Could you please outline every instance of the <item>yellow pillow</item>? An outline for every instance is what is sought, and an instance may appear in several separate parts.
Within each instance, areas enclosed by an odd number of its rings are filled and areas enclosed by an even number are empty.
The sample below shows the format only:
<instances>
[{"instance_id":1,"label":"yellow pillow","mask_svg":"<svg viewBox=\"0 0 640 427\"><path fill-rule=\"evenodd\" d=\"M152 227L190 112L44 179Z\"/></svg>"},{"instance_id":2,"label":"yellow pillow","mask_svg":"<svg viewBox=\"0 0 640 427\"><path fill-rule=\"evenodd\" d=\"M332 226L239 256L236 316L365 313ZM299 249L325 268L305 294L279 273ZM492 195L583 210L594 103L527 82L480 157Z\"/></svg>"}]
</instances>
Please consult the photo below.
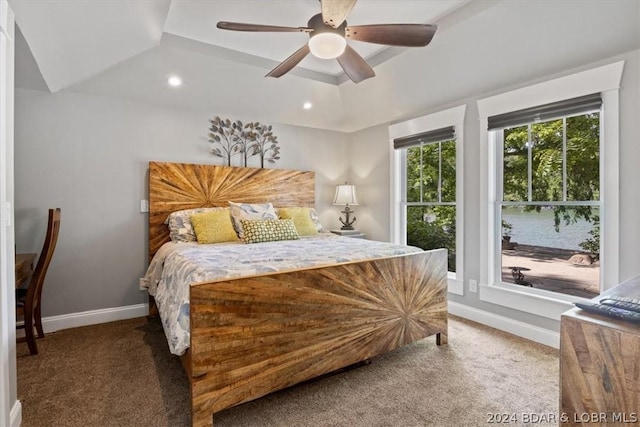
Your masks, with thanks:
<instances>
[{"instance_id":1,"label":"yellow pillow","mask_svg":"<svg viewBox=\"0 0 640 427\"><path fill-rule=\"evenodd\" d=\"M198 243L206 244L209 243L219 243L233 241L237 241L238 237L233 227L231 220L230 213L228 209L223 210L197 213L190 216L191 222L195 232Z\"/></svg>"},{"instance_id":2,"label":"yellow pillow","mask_svg":"<svg viewBox=\"0 0 640 427\"><path fill-rule=\"evenodd\" d=\"M318 234L317 227L311 217L311 208L303 207L290 207L288 208L279 208L278 212L280 219L292 219L299 235L304 236L313 235Z\"/></svg>"}]
</instances>

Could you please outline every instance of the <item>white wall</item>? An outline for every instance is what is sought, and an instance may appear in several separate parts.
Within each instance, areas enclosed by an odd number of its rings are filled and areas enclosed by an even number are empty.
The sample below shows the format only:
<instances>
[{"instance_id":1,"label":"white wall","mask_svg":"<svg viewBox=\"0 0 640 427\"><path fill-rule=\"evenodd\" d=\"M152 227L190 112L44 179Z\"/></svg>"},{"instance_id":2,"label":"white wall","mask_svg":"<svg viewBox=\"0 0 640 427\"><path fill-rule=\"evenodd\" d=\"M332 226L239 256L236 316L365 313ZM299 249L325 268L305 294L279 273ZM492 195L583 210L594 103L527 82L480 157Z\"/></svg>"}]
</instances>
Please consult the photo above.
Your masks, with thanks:
<instances>
[{"instance_id":1,"label":"white wall","mask_svg":"<svg viewBox=\"0 0 640 427\"><path fill-rule=\"evenodd\" d=\"M46 210L50 207L62 207L62 218L60 236L44 289L43 316L49 316L137 304L146 301L146 293L139 291L138 278L144 274L147 263L148 215L140 212L140 200L147 197L147 161L167 161L222 164L222 159L211 156L206 136L210 118L225 113L164 109L103 97L61 93L55 94L19 89L16 93L16 205L15 203L17 251L39 251L46 226ZM344 133L274 124L274 130L280 142L281 158L273 167L316 171L317 205L323 222L330 228L338 225L336 210L331 204L335 185L348 178L348 138ZM243 120L252 118L230 117Z\"/></svg>"},{"instance_id":2,"label":"white wall","mask_svg":"<svg viewBox=\"0 0 640 427\"><path fill-rule=\"evenodd\" d=\"M284 154L276 167L317 170L318 203L325 226L338 227L339 208L330 206L335 184L348 180L357 185L361 205L356 207L357 227L374 240L389 240L389 173L388 124L466 103L464 154L465 278L480 278L479 210L480 202L479 125L476 101L480 98L621 59L627 60L620 93L621 111L621 279L640 273L634 257L635 242L640 239L640 223L635 219L640 208L640 194L633 189L640 177L635 161L639 158L640 72L640 4L637 0L591 1L496 1L475 15L445 24L427 48L410 50L376 67L376 77L358 85L345 83L338 87L346 118L357 128L361 116L381 124L350 134L280 125L276 127ZM26 90L16 90L16 203L18 251L38 249L44 228L45 208L58 205L64 209L61 236L45 291L45 316L108 307L115 307L144 301L144 294L138 291L137 280L146 266L146 215L139 213L139 200L144 197L146 163L150 160L220 163L207 153L206 133L209 117L215 114L224 116L224 112L170 109L92 95L52 94ZM475 293L452 300L550 329L557 329L557 322L481 302ZM234 111L240 111L242 99L252 99L239 93Z\"/></svg>"},{"instance_id":3,"label":"white wall","mask_svg":"<svg viewBox=\"0 0 640 427\"><path fill-rule=\"evenodd\" d=\"M454 102L482 92L500 91L515 85L640 48L640 3L636 0L563 0L498 1L482 0L468 5L487 8L464 18L454 14L440 26L431 43L425 48L409 49L393 59L375 67L376 77L357 85L347 83L340 86L345 112L356 123L380 123L416 117L420 112L436 108L441 109L458 105ZM372 126L368 124L359 128Z\"/></svg>"},{"instance_id":4,"label":"white wall","mask_svg":"<svg viewBox=\"0 0 640 427\"><path fill-rule=\"evenodd\" d=\"M390 206L389 202L390 186L390 165L388 139L388 126L384 124L352 134L350 148L350 169L351 183L356 184L359 206L355 207L357 220L354 226L367 234L368 239L383 241L390 241Z\"/></svg>"},{"instance_id":5,"label":"white wall","mask_svg":"<svg viewBox=\"0 0 640 427\"><path fill-rule=\"evenodd\" d=\"M362 97L361 104L369 106L391 102L402 106L413 105L413 111L403 114L402 119L418 117L462 104L467 106L464 128L464 231L464 275L466 279L480 279L479 255L486 249L480 246L480 131L477 104L478 99L560 76L621 60L626 60L620 92L620 209L620 280L640 274L636 248L640 235L640 225L636 217L640 209L640 194L637 190L640 174L637 164L640 153L640 122L640 17L640 3L627 1L599 2L581 2L577 11L577 2L560 1L556 2L540 1L536 2L503 2L470 19L462 26L450 28L440 36L441 45L434 45L431 52L408 52L393 63L382 64L380 74L387 83L361 93L356 85L345 89L348 95ZM352 134L352 176L367 162L389 164L389 138L381 124ZM468 293L464 296L450 295L452 301L551 330L559 330L558 322L480 301L477 294ZM385 191L370 194L365 202L373 208L363 215L388 216L379 209L390 204L387 182ZM363 231L381 235L385 234L370 220L371 232L362 225ZM391 79L386 67L395 72L395 79ZM378 183L379 177L372 177L371 182Z\"/></svg>"},{"instance_id":6,"label":"white wall","mask_svg":"<svg viewBox=\"0 0 640 427\"><path fill-rule=\"evenodd\" d=\"M21 405L17 398L16 357L15 303L14 242L14 216L11 208L14 203L14 108L14 55L15 39L13 11L5 0L0 0L0 426L18 426L21 421Z\"/></svg>"}]
</instances>

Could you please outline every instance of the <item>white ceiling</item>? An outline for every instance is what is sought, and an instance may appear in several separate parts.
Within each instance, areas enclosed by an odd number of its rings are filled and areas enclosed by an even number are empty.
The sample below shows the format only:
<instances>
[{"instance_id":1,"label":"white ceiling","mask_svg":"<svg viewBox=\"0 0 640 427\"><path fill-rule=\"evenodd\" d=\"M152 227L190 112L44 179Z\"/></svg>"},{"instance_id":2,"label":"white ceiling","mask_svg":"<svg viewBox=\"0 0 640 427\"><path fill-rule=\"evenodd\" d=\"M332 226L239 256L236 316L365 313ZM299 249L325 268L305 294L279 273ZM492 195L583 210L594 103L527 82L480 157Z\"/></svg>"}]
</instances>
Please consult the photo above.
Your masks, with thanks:
<instances>
[{"instance_id":1,"label":"white ceiling","mask_svg":"<svg viewBox=\"0 0 640 427\"><path fill-rule=\"evenodd\" d=\"M15 0L9 2L15 14L17 22L28 44L49 89L54 92L96 74L121 61L157 45L160 41L171 0L105 1L101 0Z\"/></svg>"},{"instance_id":2,"label":"white ceiling","mask_svg":"<svg viewBox=\"0 0 640 427\"><path fill-rule=\"evenodd\" d=\"M282 78L264 78L265 74L305 43L308 36L300 33L248 33L216 29L219 20L289 26L305 26L309 18L321 10L316 0L10 0L19 29L16 44L16 84L19 88L110 97L168 108L194 109L216 115L231 115L240 119L268 121L349 132L395 118L406 110L386 102L355 104L352 98L365 94L384 93L392 87L393 67L388 67L403 56L417 54L428 58L440 49L448 30L500 2L473 0L359 0L347 20L352 25L384 23L430 23L438 25L438 31L429 46L421 48L387 48L372 44L349 42L372 65L378 76L355 85L341 71L335 60L321 60L309 57ZM168 88L166 78L176 73L185 81L181 88ZM313 110L301 110L305 101L313 102Z\"/></svg>"},{"instance_id":3,"label":"white ceiling","mask_svg":"<svg viewBox=\"0 0 640 427\"><path fill-rule=\"evenodd\" d=\"M171 4L164 29L167 33L281 62L308 41L308 35L304 33L257 33L220 30L216 28L217 21L227 21L295 27L305 27L309 19L320 12L319 0L219 0L213 1L189 0L174 0ZM390 23L433 23L470 0L421 0L359 0L347 18L348 24L355 25ZM333 75L343 73L336 60L322 60L309 55L300 63L301 67ZM354 41L350 41L351 46L365 58L369 58L384 49L385 46Z\"/></svg>"},{"instance_id":4,"label":"white ceiling","mask_svg":"<svg viewBox=\"0 0 640 427\"><path fill-rule=\"evenodd\" d=\"M310 17L320 12L319 0L132 0L124 1L102 0L10 0L18 24L50 90L55 92L94 75L126 59L158 45L164 33L272 61L277 65L308 41L308 35L303 33L257 33L220 30L215 27L218 20L298 27L306 25ZM359 0L348 17L348 23L354 25L388 23L434 23L471 0ZM309 55L298 67L334 76L343 73L336 60L322 60ZM384 50L385 46L353 41L349 43L365 58L370 58Z\"/></svg>"}]
</instances>

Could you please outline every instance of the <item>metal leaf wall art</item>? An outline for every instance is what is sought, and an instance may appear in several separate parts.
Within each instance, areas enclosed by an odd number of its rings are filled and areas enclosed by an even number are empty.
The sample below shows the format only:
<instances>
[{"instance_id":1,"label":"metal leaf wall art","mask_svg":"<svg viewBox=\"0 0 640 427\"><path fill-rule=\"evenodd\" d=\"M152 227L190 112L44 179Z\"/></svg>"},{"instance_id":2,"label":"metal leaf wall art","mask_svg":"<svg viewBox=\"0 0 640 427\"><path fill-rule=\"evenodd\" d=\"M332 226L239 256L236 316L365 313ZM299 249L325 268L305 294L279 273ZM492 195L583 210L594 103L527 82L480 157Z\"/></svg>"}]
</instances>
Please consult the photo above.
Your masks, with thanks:
<instances>
[{"instance_id":1,"label":"metal leaf wall art","mask_svg":"<svg viewBox=\"0 0 640 427\"><path fill-rule=\"evenodd\" d=\"M231 158L237 155L241 155L241 165L247 167L249 157L259 156L260 160L260 167L264 168L265 161L273 163L280 158L280 148L278 144L277 136L273 132L272 126L259 123L260 122L251 122L244 124L239 120L233 121L216 116L210 120L209 135L209 142L213 144L211 151L213 155L225 159L228 166L231 166Z\"/></svg>"}]
</instances>

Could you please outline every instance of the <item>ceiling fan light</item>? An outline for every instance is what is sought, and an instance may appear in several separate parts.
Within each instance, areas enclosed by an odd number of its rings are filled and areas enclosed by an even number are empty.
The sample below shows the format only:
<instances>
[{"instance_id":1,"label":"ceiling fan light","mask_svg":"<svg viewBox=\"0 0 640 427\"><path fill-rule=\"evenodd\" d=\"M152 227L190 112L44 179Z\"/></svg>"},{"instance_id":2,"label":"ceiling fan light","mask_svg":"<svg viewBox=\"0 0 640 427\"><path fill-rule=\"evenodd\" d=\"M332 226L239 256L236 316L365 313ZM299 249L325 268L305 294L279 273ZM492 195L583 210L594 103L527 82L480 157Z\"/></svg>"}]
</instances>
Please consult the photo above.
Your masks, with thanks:
<instances>
[{"instance_id":1,"label":"ceiling fan light","mask_svg":"<svg viewBox=\"0 0 640 427\"><path fill-rule=\"evenodd\" d=\"M331 59L339 57L345 50L347 44L346 39L338 34L330 32L324 32L312 36L308 43L309 48L312 54L317 57L323 59Z\"/></svg>"}]
</instances>

